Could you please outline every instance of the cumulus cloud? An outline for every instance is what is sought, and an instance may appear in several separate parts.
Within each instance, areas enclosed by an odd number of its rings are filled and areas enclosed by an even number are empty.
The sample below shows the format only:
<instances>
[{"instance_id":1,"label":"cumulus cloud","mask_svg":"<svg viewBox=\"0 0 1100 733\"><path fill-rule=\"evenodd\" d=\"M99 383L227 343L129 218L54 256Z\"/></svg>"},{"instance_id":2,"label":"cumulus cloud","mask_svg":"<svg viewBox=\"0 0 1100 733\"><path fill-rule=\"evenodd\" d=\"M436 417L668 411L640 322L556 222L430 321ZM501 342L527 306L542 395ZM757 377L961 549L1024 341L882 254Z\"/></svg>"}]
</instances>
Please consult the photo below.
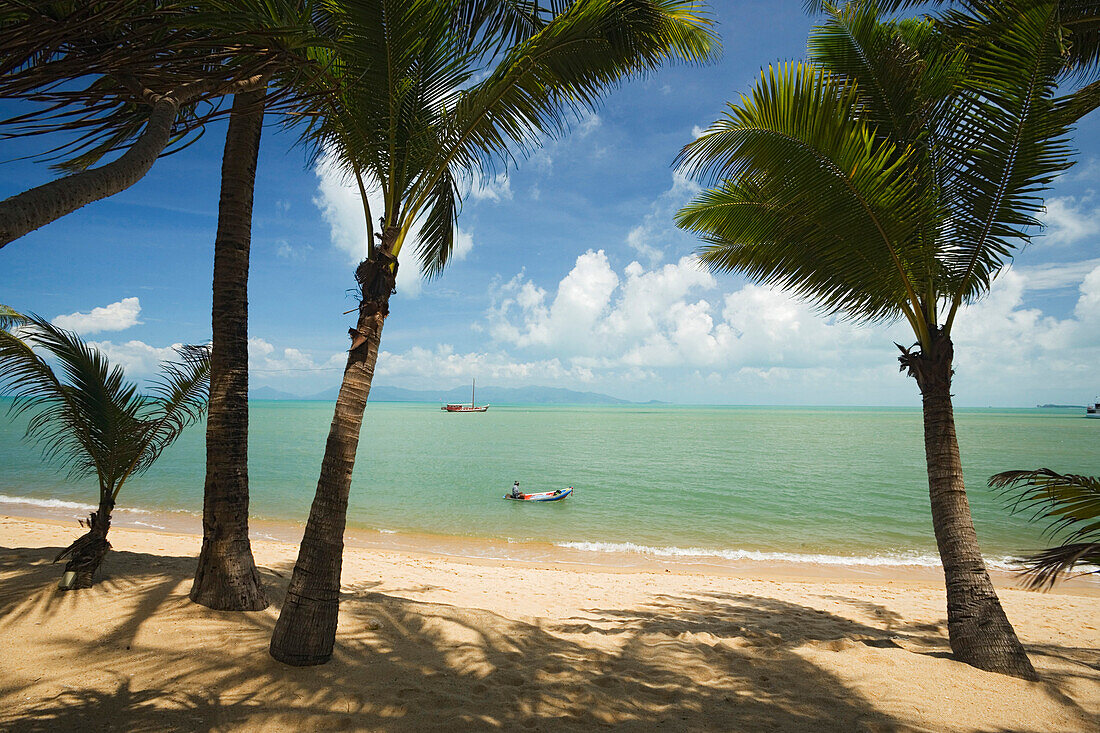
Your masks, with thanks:
<instances>
[{"instance_id":1,"label":"cumulus cloud","mask_svg":"<svg viewBox=\"0 0 1100 733\"><path fill-rule=\"evenodd\" d=\"M99 332L124 330L140 323L138 319L141 309L139 298L129 297L106 306L93 308L89 313L79 312L66 315L59 315L52 320L53 325L85 335Z\"/></svg>"},{"instance_id":2,"label":"cumulus cloud","mask_svg":"<svg viewBox=\"0 0 1100 733\"><path fill-rule=\"evenodd\" d=\"M267 374L278 374L282 376L292 376L311 372L340 370L346 361L346 352L333 353L322 361L316 360L313 356L293 347L286 347L280 350L263 338L249 338L248 343L249 371Z\"/></svg>"},{"instance_id":3,"label":"cumulus cloud","mask_svg":"<svg viewBox=\"0 0 1100 733\"><path fill-rule=\"evenodd\" d=\"M354 182L349 180L330 156L322 156L314 170L318 178L318 192L313 201L320 210L324 219L329 226L331 243L337 249L347 254L349 264L356 265L366 256L367 246L366 224L360 193ZM415 298L421 292L422 278L415 252L421 226L419 220L411 227L399 257L400 263L397 281L397 294ZM473 235L456 227L452 260L463 260L473 247ZM376 188L368 190L368 207L376 220L385 209L380 191ZM498 187L497 196L502 195L503 188ZM507 188L506 176L502 185Z\"/></svg>"},{"instance_id":4,"label":"cumulus cloud","mask_svg":"<svg viewBox=\"0 0 1100 733\"><path fill-rule=\"evenodd\" d=\"M181 347L179 343L164 347L156 347L138 340L131 340L126 342L116 343L109 341L94 341L88 343L105 355L111 364L121 366L129 378L138 379L146 377L158 372L161 362L178 358L175 349Z\"/></svg>"},{"instance_id":5,"label":"cumulus cloud","mask_svg":"<svg viewBox=\"0 0 1100 733\"><path fill-rule=\"evenodd\" d=\"M442 344L432 350L416 347L399 354L386 351L380 353L375 373L377 378L399 378L409 383L434 386L441 383L474 377L499 384L545 384L565 381L571 383L592 381L592 370L582 365L567 364L556 358L528 361L515 359L503 352L473 352L459 355L451 345Z\"/></svg>"},{"instance_id":6,"label":"cumulus cloud","mask_svg":"<svg viewBox=\"0 0 1100 733\"><path fill-rule=\"evenodd\" d=\"M573 269L555 287L545 288L519 274L504 286L488 317L490 335L503 347L559 359L562 366L590 369L594 383L646 382L650 391L662 388L661 381L675 375L679 388L698 393L700 401L790 401L801 397L811 402L882 403L916 399L915 385L897 373L895 342L907 344L914 340L905 323L862 325L817 313L812 306L774 288L748 284L727 292L691 258L648 269L636 261L616 272L604 251L589 251L579 256ZM1005 270L985 298L960 312L955 327L957 383L963 404L986 401L1026 405L1034 394L1041 402L1054 386L1065 391L1094 389L1095 364L1100 357L1100 262L1085 273L1083 264L1068 263L1059 267ZM1026 293L1066 281L1077 273L1078 298L1071 316L1059 319L1028 303Z\"/></svg>"}]
</instances>

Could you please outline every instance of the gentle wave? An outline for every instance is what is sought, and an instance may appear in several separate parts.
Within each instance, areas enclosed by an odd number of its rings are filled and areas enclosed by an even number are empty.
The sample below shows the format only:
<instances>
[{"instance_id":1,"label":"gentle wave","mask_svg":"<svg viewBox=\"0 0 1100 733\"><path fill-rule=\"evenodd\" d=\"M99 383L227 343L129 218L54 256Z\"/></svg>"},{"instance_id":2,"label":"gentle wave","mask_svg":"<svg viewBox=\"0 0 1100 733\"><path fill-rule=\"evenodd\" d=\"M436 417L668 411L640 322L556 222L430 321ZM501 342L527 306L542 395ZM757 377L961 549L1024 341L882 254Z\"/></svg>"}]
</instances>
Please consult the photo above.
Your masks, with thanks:
<instances>
[{"instance_id":1,"label":"gentle wave","mask_svg":"<svg viewBox=\"0 0 1100 733\"><path fill-rule=\"evenodd\" d=\"M0 494L0 504L20 504L46 508L79 510L83 512L95 511L98 507L94 505L56 499L40 499L29 497L14 497ZM126 507L116 507L113 512L123 512L137 514L152 514L153 512L142 509Z\"/></svg>"},{"instance_id":2,"label":"gentle wave","mask_svg":"<svg viewBox=\"0 0 1100 733\"><path fill-rule=\"evenodd\" d=\"M657 557L692 558L715 558L725 560L746 560L758 562L780 562L851 566L904 566L937 567L941 564L938 556L920 553L891 553L863 556L849 556L803 553L772 552L734 549L730 550L670 546L660 547L641 545L633 543L595 542L574 542L553 543L560 547L590 552L610 552L639 554ZM989 567L1006 570L1016 569L1021 566L1010 558L985 558Z\"/></svg>"}]
</instances>

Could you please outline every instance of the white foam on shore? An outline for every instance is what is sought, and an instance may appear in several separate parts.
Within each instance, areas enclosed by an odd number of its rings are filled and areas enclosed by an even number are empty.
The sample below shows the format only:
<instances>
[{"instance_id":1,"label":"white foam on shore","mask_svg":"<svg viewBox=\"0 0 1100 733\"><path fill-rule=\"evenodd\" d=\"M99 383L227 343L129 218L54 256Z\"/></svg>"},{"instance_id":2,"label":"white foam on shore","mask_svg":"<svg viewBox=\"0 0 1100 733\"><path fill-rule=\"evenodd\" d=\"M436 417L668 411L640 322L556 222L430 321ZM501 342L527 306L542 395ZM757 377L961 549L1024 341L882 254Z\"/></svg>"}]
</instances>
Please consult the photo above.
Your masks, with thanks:
<instances>
[{"instance_id":1,"label":"white foam on shore","mask_svg":"<svg viewBox=\"0 0 1100 733\"><path fill-rule=\"evenodd\" d=\"M14 497L0 494L0 504L18 504L50 509L78 510L83 513L97 510L97 505L87 504L57 499L39 499L31 497ZM154 512L142 509L127 507L115 507L114 512L122 512L136 514L153 514Z\"/></svg>"},{"instance_id":2,"label":"white foam on shore","mask_svg":"<svg viewBox=\"0 0 1100 733\"><path fill-rule=\"evenodd\" d=\"M596 542L556 542L555 546L589 552L638 554L665 558L743 560L758 562L777 562L845 566L902 566L937 567L941 564L938 556L914 552L892 553L863 556L849 556L803 553L771 552L767 551L710 549L693 547L649 546L632 543ZM1020 565L1007 558L985 558L989 567L1006 570L1017 569Z\"/></svg>"},{"instance_id":3,"label":"white foam on shore","mask_svg":"<svg viewBox=\"0 0 1100 733\"><path fill-rule=\"evenodd\" d=\"M26 497L13 497L4 495L0 495L0 504L20 504L40 507L45 508L70 509L84 511L94 511L96 506L56 499L38 499Z\"/></svg>"}]
</instances>

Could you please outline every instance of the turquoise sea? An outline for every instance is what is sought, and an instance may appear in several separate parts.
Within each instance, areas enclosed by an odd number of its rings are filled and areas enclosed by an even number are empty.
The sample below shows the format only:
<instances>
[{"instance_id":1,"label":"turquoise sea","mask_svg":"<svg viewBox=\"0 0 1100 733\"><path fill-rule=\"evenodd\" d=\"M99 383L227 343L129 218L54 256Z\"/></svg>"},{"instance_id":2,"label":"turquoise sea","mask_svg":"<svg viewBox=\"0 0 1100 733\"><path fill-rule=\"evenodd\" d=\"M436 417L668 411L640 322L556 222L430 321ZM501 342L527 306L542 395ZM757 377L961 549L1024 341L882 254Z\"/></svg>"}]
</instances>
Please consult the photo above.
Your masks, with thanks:
<instances>
[{"instance_id":1,"label":"turquoise sea","mask_svg":"<svg viewBox=\"0 0 1100 733\"><path fill-rule=\"evenodd\" d=\"M350 504L348 523L363 530L524 542L546 542L582 550L636 552L649 555L798 560L850 564L935 564L935 548L929 515L920 412L918 408L891 408L494 406L484 414L445 414L435 404L371 403L363 427ZM983 550L995 564L1014 553L1043 546L1039 528L1010 513L984 481L1003 469L1048 467L1061 471L1100 474L1100 421L1085 420L1077 410L958 409L957 424L970 498ZM256 401L251 404L250 478L253 516L262 519L305 522L333 409L329 402ZM17 514L19 505L71 507L75 516L95 500L94 480L73 481L41 462L38 449L21 441L24 422L8 417L0 404L0 512ZM196 425L164 455L153 470L126 485L120 508L201 513L204 463L203 429ZM560 503L526 504L501 500L514 479L528 492L575 486L575 496Z\"/></svg>"}]
</instances>

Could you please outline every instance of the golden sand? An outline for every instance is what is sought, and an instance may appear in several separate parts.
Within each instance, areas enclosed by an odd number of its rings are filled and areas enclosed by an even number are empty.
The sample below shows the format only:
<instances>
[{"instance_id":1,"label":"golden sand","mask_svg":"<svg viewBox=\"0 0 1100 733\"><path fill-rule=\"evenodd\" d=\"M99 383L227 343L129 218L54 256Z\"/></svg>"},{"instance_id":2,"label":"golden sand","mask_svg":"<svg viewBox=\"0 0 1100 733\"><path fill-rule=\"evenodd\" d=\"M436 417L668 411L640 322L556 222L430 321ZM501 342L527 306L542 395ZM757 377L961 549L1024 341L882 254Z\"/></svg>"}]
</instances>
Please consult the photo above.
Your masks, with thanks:
<instances>
[{"instance_id":1,"label":"golden sand","mask_svg":"<svg viewBox=\"0 0 1100 733\"><path fill-rule=\"evenodd\" d=\"M999 583L1002 600L1043 681L1027 682L980 671L949 659L942 587L932 578L795 577L748 570L717 575L676 568L609 569L549 566L531 562L463 559L407 550L349 547L344 559L344 590L336 652L330 664L312 668L287 668L268 657L267 643L296 553L294 544L256 540L253 548L274 605L261 613L216 613L187 601L200 539L194 535L112 529L110 552L94 589L65 593L55 589L61 568L49 560L79 533L74 526L3 516L0 526L0 729L17 731L428 730L941 731L1100 731L1100 599L1095 586L1071 584L1052 594L1029 593Z\"/></svg>"}]
</instances>

